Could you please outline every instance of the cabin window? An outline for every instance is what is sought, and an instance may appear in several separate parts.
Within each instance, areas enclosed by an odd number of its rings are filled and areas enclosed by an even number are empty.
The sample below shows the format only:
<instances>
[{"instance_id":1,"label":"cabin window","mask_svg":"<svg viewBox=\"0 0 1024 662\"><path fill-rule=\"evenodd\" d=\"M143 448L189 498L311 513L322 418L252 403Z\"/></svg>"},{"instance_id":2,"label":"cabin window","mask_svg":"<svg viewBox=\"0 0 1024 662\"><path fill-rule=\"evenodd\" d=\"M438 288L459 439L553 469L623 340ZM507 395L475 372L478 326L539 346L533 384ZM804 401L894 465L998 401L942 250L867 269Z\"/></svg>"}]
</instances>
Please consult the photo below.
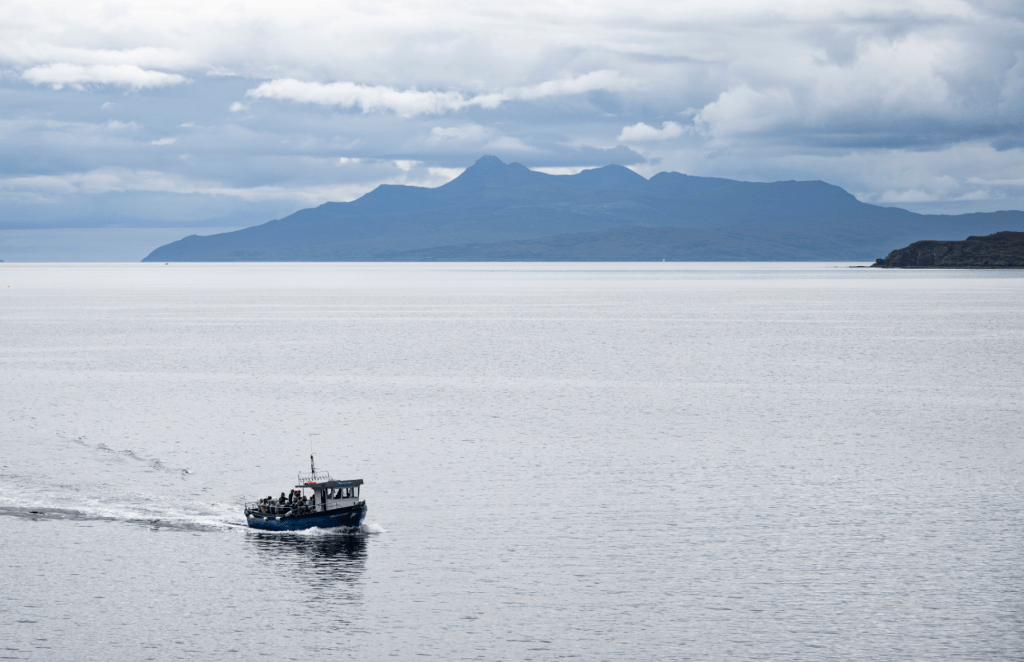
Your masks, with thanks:
<instances>
[{"instance_id":1,"label":"cabin window","mask_svg":"<svg viewBox=\"0 0 1024 662\"><path fill-rule=\"evenodd\" d=\"M359 489L358 485L357 487L352 488L352 494L353 498L358 498Z\"/></svg>"}]
</instances>

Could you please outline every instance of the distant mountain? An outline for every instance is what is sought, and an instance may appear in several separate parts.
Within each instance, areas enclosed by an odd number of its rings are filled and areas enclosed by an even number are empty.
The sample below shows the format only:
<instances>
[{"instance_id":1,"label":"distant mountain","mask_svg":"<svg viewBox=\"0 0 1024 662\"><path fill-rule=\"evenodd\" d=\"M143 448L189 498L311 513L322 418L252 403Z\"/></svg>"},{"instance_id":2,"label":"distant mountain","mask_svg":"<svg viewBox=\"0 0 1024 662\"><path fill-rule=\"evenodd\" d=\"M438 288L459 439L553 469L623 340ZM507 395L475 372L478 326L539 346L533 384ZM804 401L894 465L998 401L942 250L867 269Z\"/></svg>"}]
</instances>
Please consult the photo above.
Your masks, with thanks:
<instances>
[{"instance_id":1,"label":"distant mountain","mask_svg":"<svg viewBox=\"0 0 1024 662\"><path fill-rule=\"evenodd\" d=\"M943 241L925 240L916 242L904 248L892 251L886 258L878 258L873 266L885 268L970 268L991 269L1024 268L1024 232L1003 231L987 236L971 236L963 241Z\"/></svg>"},{"instance_id":2,"label":"distant mountain","mask_svg":"<svg viewBox=\"0 0 1024 662\"><path fill-rule=\"evenodd\" d=\"M950 239L1007 229L1024 229L1024 212L925 217L905 210L864 204L841 188L820 181L756 183L662 172L648 179L616 164L563 177L536 172L516 163L506 164L492 156L484 156L453 181L436 188L384 185L350 203L327 203L265 224L233 232L202 237L193 235L156 249L143 261L385 261L408 260L868 260L923 236Z\"/></svg>"}]
</instances>

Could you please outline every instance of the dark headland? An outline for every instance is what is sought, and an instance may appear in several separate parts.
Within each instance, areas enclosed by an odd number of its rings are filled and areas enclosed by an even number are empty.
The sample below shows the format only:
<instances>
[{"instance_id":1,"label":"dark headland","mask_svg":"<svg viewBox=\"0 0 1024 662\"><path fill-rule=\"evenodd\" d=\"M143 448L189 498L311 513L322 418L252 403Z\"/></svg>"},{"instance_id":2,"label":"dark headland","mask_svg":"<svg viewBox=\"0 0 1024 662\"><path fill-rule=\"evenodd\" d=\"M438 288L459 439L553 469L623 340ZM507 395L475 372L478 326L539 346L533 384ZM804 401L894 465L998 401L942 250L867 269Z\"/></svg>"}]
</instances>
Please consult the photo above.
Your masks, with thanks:
<instances>
[{"instance_id":1,"label":"dark headland","mask_svg":"<svg viewBox=\"0 0 1024 662\"><path fill-rule=\"evenodd\" d=\"M871 261L882 253L925 237L951 241L1002 230L1024 230L1024 212L1013 211L946 216L917 214L906 210L863 203L841 188L821 181L748 182L664 172L647 179L623 166L611 165L570 175L548 175L486 155L453 181L436 188L384 185L349 203L328 203L250 228L211 236L193 235L156 249L143 261L816 261Z\"/></svg>"},{"instance_id":2,"label":"dark headland","mask_svg":"<svg viewBox=\"0 0 1024 662\"><path fill-rule=\"evenodd\" d=\"M1003 231L987 236L971 236L962 241L944 241L926 240L916 242L904 248L892 251L886 258L880 258L871 266L885 268L930 268L993 269L1024 268L1024 232Z\"/></svg>"}]
</instances>

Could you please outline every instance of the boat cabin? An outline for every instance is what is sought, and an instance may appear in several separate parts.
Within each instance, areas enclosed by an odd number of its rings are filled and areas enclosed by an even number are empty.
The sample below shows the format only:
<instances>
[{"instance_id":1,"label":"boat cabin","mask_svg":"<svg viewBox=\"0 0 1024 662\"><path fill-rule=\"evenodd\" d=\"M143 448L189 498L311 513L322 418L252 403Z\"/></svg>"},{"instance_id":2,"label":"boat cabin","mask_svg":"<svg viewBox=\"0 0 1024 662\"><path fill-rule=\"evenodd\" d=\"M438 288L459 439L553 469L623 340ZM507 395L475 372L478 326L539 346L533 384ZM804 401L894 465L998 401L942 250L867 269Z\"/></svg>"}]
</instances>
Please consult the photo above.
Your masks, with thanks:
<instances>
[{"instance_id":1,"label":"boat cabin","mask_svg":"<svg viewBox=\"0 0 1024 662\"><path fill-rule=\"evenodd\" d=\"M305 481L295 487L301 489L304 495L307 489L312 491L311 503L316 512L324 512L354 506L359 503L360 486L364 483L362 479L348 480L332 480L328 475L326 480L319 481L315 480ZM300 480L305 477L300 476Z\"/></svg>"}]
</instances>

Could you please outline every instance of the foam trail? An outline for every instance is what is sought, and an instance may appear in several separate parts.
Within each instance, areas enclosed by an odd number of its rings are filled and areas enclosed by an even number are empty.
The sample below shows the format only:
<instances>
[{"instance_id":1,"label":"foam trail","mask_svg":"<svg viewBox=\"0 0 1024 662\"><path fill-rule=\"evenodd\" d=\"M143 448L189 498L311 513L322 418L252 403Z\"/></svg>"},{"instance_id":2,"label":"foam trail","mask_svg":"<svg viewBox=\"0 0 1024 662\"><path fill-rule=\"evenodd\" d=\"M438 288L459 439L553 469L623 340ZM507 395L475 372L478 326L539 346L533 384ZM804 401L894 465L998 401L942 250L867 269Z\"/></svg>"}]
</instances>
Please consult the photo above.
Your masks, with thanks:
<instances>
[{"instance_id":1,"label":"foam trail","mask_svg":"<svg viewBox=\"0 0 1024 662\"><path fill-rule=\"evenodd\" d=\"M99 443L94 445L87 443L84 436L80 436L75 438L71 438L70 441L82 446L106 453L110 453L135 460L146 464L155 470L178 474L183 478L191 475L192 471L187 468L176 468L168 466L162 461L158 459L152 459L142 456L130 449L116 450L103 443Z\"/></svg>"},{"instance_id":2,"label":"foam trail","mask_svg":"<svg viewBox=\"0 0 1024 662\"><path fill-rule=\"evenodd\" d=\"M130 493L101 497L82 493L77 487L69 486L58 492L31 492L0 484L0 516L25 517L32 519L61 519L115 521L172 529L209 531L230 529L244 525L240 504L226 503L203 503Z\"/></svg>"}]
</instances>

